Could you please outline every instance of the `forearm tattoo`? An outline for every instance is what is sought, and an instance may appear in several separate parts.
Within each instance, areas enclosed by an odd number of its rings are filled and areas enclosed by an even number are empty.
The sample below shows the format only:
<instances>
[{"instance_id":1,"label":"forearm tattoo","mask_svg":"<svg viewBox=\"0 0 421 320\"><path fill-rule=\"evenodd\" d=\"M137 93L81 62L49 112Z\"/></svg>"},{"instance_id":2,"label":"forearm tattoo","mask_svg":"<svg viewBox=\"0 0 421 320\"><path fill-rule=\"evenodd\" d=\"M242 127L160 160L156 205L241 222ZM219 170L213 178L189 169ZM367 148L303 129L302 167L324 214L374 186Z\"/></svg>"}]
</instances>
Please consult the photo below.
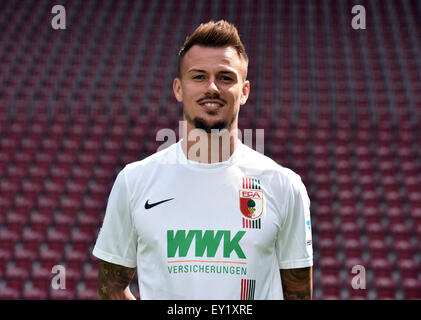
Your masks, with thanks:
<instances>
[{"instance_id":1,"label":"forearm tattoo","mask_svg":"<svg viewBox=\"0 0 421 320\"><path fill-rule=\"evenodd\" d=\"M288 269L280 269L284 299L287 300L312 300L312 270L311 266L306 268Z\"/></svg>"},{"instance_id":2,"label":"forearm tattoo","mask_svg":"<svg viewBox=\"0 0 421 320\"><path fill-rule=\"evenodd\" d=\"M125 299L129 298L126 289L129 285L135 273L136 268L129 268L122 266L110 263L100 260L99 264L98 283L98 294L101 299L109 300L110 299ZM128 292L131 297L131 294L128 290Z\"/></svg>"}]
</instances>

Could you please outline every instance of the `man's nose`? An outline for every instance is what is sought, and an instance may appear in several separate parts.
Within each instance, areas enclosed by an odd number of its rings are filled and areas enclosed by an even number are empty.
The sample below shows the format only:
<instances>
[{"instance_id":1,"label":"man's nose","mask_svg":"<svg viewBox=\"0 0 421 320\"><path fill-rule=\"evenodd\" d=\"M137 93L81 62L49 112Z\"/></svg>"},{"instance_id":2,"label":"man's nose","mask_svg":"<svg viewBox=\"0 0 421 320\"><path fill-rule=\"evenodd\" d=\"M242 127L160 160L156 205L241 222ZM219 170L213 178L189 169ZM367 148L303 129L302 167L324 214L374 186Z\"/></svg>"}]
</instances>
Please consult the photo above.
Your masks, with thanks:
<instances>
[{"instance_id":1,"label":"man's nose","mask_svg":"<svg viewBox=\"0 0 421 320\"><path fill-rule=\"evenodd\" d=\"M219 89L215 81L215 79L210 78L209 80L208 87L207 89L208 93L214 94L215 93L219 93Z\"/></svg>"}]
</instances>

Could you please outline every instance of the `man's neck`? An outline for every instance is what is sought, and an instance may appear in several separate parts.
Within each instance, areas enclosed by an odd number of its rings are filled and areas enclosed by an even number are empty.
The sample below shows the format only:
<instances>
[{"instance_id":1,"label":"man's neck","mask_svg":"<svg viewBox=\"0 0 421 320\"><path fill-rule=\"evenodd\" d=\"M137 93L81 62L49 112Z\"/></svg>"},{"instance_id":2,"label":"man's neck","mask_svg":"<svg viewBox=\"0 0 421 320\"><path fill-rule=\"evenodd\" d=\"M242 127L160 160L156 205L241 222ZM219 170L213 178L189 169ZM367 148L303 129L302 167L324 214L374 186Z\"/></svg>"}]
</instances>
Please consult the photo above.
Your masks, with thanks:
<instances>
[{"instance_id":1,"label":"man's neck","mask_svg":"<svg viewBox=\"0 0 421 320\"><path fill-rule=\"evenodd\" d=\"M238 146L238 130L236 127L228 131L228 129L218 130L214 130L214 132L208 133L204 130L193 128L187 128L186 135L184 137L181 145L184 153L187 159L202 163L215 163L228 161Z\"/></svg>"}]
</instances>

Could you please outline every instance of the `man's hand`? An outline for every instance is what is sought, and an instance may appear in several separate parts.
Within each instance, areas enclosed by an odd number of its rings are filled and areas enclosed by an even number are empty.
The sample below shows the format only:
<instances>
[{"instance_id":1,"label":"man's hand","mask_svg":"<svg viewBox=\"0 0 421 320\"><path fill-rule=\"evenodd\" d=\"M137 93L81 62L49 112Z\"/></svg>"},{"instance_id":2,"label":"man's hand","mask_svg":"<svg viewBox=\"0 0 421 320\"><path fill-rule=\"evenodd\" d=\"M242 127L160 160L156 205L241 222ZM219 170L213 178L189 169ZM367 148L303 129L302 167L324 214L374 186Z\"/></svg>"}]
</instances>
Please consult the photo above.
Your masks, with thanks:
<instances>
[{"instance_id":1,"label":"man's hand","mask_svg":"<svg viewBox=\"0 0 421 320\"><path fill-rule=\"evenodd\" d=\"M312 267L305 267L307 268L287 269L280 269L284 300L311 300L313 292L312 279Z\"/></svg>"},{"instance_id":2,"label":"man's hand","mask_svg":"<svg viewBox=\"0 0 421 320\"><path fill-rule=\"evenodd\" d=\"M105 300L136 300L130 290L129 285L135 273L136 268L130 268L100 260L99 264L98 283L98 294L100 299Z\"/></svg>"}]
</instances>

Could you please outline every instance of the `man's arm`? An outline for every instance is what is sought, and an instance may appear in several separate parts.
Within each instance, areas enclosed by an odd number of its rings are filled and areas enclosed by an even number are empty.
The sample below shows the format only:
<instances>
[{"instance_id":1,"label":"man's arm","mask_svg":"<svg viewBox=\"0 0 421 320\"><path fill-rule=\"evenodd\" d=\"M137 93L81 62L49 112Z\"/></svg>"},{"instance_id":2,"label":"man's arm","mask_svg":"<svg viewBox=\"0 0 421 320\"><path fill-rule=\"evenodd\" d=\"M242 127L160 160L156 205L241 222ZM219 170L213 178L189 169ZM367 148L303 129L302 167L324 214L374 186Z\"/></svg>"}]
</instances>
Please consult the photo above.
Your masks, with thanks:
<instances>
[{"instance_id":1,"label":"man's arm","mask_svg":"<svg viewBox=\"0 0 421 320\"><path fill-rule=\"evenodd\" d=\"M100 260L99 262L98 285L98 294L100 299L105 300L136 300L130 290L129 285L135 273L136 268L130 268Z\"/></svg>"},{"instance_id":2,"label":"man's arm","mask_svg":"<svg viewBox=\"0 0 421 320\"><path fill-rule=\"evenodd\" d=\"M311 300L313 292L312 277L312 267L305 267L307 268L285 269L280 269L284 300Z\"/></svg>"}]
</instances>

